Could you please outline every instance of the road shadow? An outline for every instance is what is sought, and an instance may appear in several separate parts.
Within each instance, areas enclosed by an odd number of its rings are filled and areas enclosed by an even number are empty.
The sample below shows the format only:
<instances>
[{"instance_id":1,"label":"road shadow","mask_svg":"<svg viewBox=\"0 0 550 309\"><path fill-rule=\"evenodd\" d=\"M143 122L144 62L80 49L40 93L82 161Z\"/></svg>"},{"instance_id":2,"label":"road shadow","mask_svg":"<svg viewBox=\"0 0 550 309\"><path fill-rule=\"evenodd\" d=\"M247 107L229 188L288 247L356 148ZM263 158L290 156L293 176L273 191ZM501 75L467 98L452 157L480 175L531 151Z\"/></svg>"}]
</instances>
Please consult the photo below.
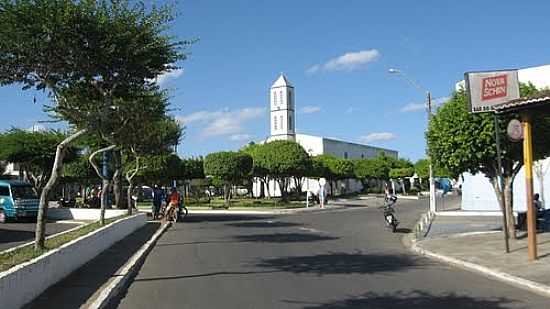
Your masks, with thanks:
<instances>
[{"instance_id":1,"label":"road shadow","mask_svg":"<svg viewBox=\"0 0 550 309\"><path fill-rule=\"evenodd\" d=\"M26 305L24 309L35 308L75 308L86 307L86 303L99 288L114 276L116 276L117 271L148 241L157 230L160 225L159 223L149 223L128 236L101 253L99 255L53 286L49 288L39 296L31 303Z\"/></svg>"},{"instance_id":2,"label":"road shadow","mask_svg":"<svg viewBox=\"0 0 550 309\"><path fill-rule=\"evenodd\" d=\"M247 242L259 242L282 243L307 242L334 240L338 239L338 237L329 236L310 233L274 233L272 234L263 234L243 235L235 236L234 238L240 241Z\"/></svg>"},{"instance_id":3,"label":"road shadow","mask_svg":"<svg viewBox=\"0 0 550 309\"><path fill-rule=\"evenodd\" d=\"M14 242L19 242L23 241L32 240L35 236L34 232L30 231L26 231L9 229L0 229L0 244L2 244Z\"/></svg>"},{"instance_id":4,"label":"road shadow","mask_svg":"<svg viewBox=\"0 0 550 309\"><path fill-rule=\"evenodd\" d=\"M234 227L251 228L273 228L286 227L290 227L299 226L300 224L286 222L274 221L270 222L266 221L261 221L257 222L245 222L229 223L225 225Z\"/></svg>"},{"instance_id":5,"label":"road shadow","mask_svg":"<svg viewBox=\"0 0 550 309\"><path fill-rule=\"evenodd\" d=\"M501 309L513 307L514 308L527 308L526 306L522 306L519 302L505 297L493 298L479 298L453 293L448 293L439 295L433 294L423 291L416 290L411 292L396 291L398 292L380 294L369 292L357 297L326 303L317 304L313 302L285 301L285 303L303 305L303 309L352 309L356 308L397 309L422 309L457 308L480 309Z\"/></svg>"},{"instance_id":6,"label":"road shadow","mask_svg":"<svg viewBox=\"0 0 550 309\"><path fill-rule=\"evenodd\" d=\"M304 256L295 256L269 259L265 259L259 262L256 266L294 273L309 273L321 275L338 274L363 274L400 271L409 268L417 268L425 266L427 260L412 255L370 254L359 253L334 253Z\"/></svg>"},{"instance_id":7,"label":"road shadow","mask_svg":"<svg viewBox=\"0 0 550 309\"><path fill-rule=\"evenodd\" d=\"M268 215L249 215L227 214L189 214L184 220L183 224L193 223L212 222L219 222L240 221L265 220L272 217Z\"/></svg>"},{"instance_id":8,"label":"road shadow","mask_svg":"<svg viewBox=\"0 0 550 309\"><path fill-rule=\"evenodd\" d=\"M397 228L395 232L398 233L407 234L412 232L413 231L409 228Z\"/></svg>"}]
</instances>

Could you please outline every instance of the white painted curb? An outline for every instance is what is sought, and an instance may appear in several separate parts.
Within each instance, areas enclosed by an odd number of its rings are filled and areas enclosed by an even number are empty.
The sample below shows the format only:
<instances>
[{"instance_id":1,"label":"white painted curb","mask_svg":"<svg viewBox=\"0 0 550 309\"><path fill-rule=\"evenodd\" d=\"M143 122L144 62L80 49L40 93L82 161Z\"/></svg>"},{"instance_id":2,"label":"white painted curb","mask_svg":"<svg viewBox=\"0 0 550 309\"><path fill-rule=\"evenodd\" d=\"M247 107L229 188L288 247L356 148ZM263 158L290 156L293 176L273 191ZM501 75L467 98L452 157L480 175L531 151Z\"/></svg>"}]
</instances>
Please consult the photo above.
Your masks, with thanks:
<instances>
[{"instance_id":1,"label":"white painted curb","mask_svg":"<svg viewBox=\"0 0 550 309\"><path fill-rule=\"evenodd\" d=\"M488 277L493 278L523 289L539 294L543 296L550 297L550 286L542 284L529 280L502 272L483 266L469 262L439 254L419 247L415 241L412 241L411 249L417 253L436 260L474 272L483 274Z\"/></svg>"},{"instance_id":2,"label":"white painted curb","mask_svg":"<svg viewBox=\"0 0 550 309\"><path fill-rule=\"evenodd\" d=\"M0 300L2 308L19 308L31 301L52 285L56 283L118 241L145 224L147 217L143 214L138 214L133 216L122 218L118 220L69 242L34 259L11 268L0 273Z\"/></svg>"},{"instance_id":3,"label":"white painted curb","mask_svg":"<svg viewBox=\"0 0 550 309\"><path fill-rule=\"evenodd\" d=\"M127 283L130 277L132 277L139 269L138 265L142 263L147 255L161 236L171 224L169 223L165 223L154 234L128 261L117 274L117 277L109 282L102 290L99 295L87 308L99 309L107 307L112 300L121 292Z\"/></svg>"}]
</instances>

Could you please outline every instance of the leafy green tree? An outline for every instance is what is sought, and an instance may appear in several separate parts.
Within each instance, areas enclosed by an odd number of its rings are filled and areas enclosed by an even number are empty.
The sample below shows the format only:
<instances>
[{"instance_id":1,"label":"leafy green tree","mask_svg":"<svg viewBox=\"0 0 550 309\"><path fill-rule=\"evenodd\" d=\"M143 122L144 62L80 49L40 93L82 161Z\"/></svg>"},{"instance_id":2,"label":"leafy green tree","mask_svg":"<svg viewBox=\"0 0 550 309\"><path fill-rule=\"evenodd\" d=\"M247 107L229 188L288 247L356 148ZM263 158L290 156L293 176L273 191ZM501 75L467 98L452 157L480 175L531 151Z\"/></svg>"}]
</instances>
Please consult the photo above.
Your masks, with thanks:
<instances>
[{"instance_id":1,"label":"leafy green tree","mask_svg":"<svg viewBox=\"0 0 550 309\"><path fill-rule=\"evenodd\" d=\"M466 93L461 90L453 93L451 99L440 107L430 121L427 134L429 153L435 165L445 168L453 175L458 175L465 172L476 173L481 172L489 179L493 187L501 208L506 210L509 219L507 224L512 236L515 237L515 227L514 223L512 199L513 185L515 177L523 165L521 143L510 142L506 136L506 126L509 120L519 115L508 115L501 117L500 124L498 131L501 137L504 186L504 201L498 185L496 149L493 114L489 113L475 114L469 112L468 107ZM534 156L535 160L547 157L550 150L550 118L545 115L535 115L533 120L533 137L537 142L534 146ZM535 95L538 90L531 84L520 84L520 92L522 97Z\"/></svg>"},{"instance_id":2,"label":"leafy green tree","mask_svg":"<svg viewBox=\"0 0 550 309\"><path fill-rule=\"evenodd\" d=\"M414 168L409 167L407 168L395 168L390 170L389 176L392 178L396 178L400 179L406 177L410 177L414 175Z\"/></svg>"},{"instance_id":3,"label":"leafy green tree","mask_svg":"<svg viewBox=\"0 0 550 309\"><path fill-rule=\"evenodd\" d=\"M318 167L321 172L320 177L326 178L328 182L330 187L330 191L331 195L334 194L334 186L338 180L346 179L354 177L354 164L351 160L345 159L341 159L331 155L321 155L313 157L314 165L318 166Z\"/></svg>"},{"instance_id":4,"label":"leafy green tree","mask_svg":"<svg viewBox=\"0 0 550 309\"><path fill-rule=\"evenodd\" d=\"M171 10L165 7L148 11L142 2L119 1L67 0L38 1L34 0L0 0L0 56L0 85L21 84L26 89L48 90L55 103L49 109L55 116L67 121L75 128L75 132L58 145L51 175L41 194L35 245L36 250L44 248L45 223L49 193L55 184L61 169L66 148L76 139L91 129L100 129L102 137L110 136L107 111L117 107L114 103L119 88L130 89L140 88L146 83L160 74L175 68L174 63L183 58L180 48L186 43L174 41L172 37L164 32L172 17ZM103 104L93 107L87 104L92 100L79 100L89 96L103 98ZM78 97L77 101L68 99L64 95Z\"/></svg>"},{"instance_id":5,"label":"leafy green tree","mask_svg":"<svg viewBox=\"0 0 550 309\"><path fill-rule=\"evenodd\" d=\"M291 177L301 178L305 176L310 165L310 160L309 156L302 146L295 142L289 141L277 140L265 144L258 148L257 160L255 161L260 168L265 170L271 179L274 179L279 185L282 199L287 201L290 182Z\"/></svg>"},{"instance_id":6,"label":"leafy green tree","mask_svg":"<svg viewBox=\"0 0 550 309\"><path fill-rule=\"evenodd\" d=\"M204 160L204 173L208 176L218 178L223 181L224 191L224 198L225 206L228 208L230 204L230 186L236 183L249 175L252 169L253 161L250 155L239 152L215 152L207 155Z\"/></svg>"},{"instance_id":7,"label":"leafy green tree","mask_svg":"<svg viewBox=\"0 0 550 309\"><path fill-rule=\"evenodd\" d=\"M266 192L269 199L270 197L271 199L270 190L264 190L269 184L269 173L266 166L261 166L265 161L260 160L260 157L263 153L262 148L266 147L265 144L260 144L250 143L242 148L241 152L245 153L251 156L253 160L253 165L251 173L252 180L250 183L256 179L260 180L260 198L264 198ZM249 188L250 191L253 188Z\"/></svg>"},{"instance_id":8,"label":"leafy green tree","mask_svg":"<svg viewBox=\"0 0 550 309\"><path fill-rule=\"evenodd\" d=\"M40 192L49 176L54 162L56 149L57 145L66 138L66 135L57 131L46 131L32 132L20 129L12 129L0 135L0 160L18 164L24 180L32 184L36 193ZM71 147L67 150L66 161L74 160L77 156L77 148Z\"/></svg>"}]
</instances>

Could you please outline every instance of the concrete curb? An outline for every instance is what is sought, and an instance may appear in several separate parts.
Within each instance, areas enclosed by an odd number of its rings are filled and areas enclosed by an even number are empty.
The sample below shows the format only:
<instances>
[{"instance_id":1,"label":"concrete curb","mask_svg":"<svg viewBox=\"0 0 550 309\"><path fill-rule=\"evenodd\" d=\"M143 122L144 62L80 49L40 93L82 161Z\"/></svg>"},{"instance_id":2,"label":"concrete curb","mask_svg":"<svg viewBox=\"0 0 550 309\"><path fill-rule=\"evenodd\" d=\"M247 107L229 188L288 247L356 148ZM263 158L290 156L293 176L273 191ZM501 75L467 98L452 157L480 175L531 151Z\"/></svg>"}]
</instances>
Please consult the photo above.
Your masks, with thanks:
<instances>
[{"instance_id":1,"label":"concrete curb","mask_svg":"<svg viewBox=\"0 0 550 309\"><path fill-rule=\"evenodd\" d=\"M162 234L171 226L171 223L166 223L161 225L152 237L129 259L116 276L114 280L112 280L104 287L103 287L97 298L90 304L86 307L95 309L106 308L124 288L132 276L136 274L139 269L139 265L141 265L144 260Z\"/></svg>"},{"instance_id":2,"label":"concrete curb","mask_svg":"<svg viewBox=\"0 0 550 309\"><path fill-rule=\"evenodd\" d=\"M550 286L542 284L536 282L512 275L483 266L473 263L450 257L427 250L422 248L417 245L416 241L413 240L410 249L419 254L460 268L477 273L480 273L490 278L496 279L522 289L527 290L546 297L550 297Z\"/></svg>"}]
</instances>

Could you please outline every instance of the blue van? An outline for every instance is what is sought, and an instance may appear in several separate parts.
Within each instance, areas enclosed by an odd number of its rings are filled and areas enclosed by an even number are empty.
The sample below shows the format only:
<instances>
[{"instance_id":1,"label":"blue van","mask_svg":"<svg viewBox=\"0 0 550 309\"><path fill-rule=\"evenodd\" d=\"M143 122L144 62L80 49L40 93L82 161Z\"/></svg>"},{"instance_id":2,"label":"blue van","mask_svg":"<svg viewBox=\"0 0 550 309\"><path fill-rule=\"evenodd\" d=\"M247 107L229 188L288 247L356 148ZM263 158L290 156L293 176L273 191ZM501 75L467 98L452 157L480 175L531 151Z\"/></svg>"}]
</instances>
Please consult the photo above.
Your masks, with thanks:
<instances>
[{"instance_id":1,"label":"blue van","mask_svg":"<svg viewBox=\"0 0 550 309\"><path fill-rule=\"evenodd\" d=\"M26 182L6 180L0 180L0 224L12 220L16 220L19 218L36 218L37 216L39 205L39 199L33 189L32 185Z\"/></svg>"}]
</instances>

